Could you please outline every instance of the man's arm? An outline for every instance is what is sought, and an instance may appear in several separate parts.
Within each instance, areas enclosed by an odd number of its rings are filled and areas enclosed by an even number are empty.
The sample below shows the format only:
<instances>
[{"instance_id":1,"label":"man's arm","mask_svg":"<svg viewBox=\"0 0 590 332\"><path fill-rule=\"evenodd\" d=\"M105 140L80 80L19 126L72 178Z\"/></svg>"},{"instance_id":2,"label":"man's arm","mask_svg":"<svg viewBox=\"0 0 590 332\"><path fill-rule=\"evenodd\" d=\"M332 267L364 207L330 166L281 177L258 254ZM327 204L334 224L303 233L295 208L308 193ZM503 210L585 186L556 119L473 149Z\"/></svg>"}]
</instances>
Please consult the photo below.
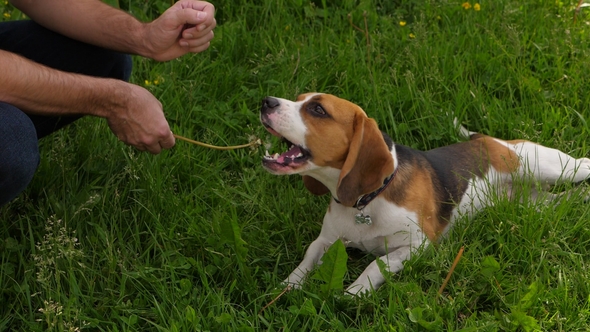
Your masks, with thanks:
<instances>
[{"instance_id":1,"label":"man's arm","mask_svg":"<svg viewBox=\"0 0 590 332\"><path fill-rule=\"evenodd\" d=\"M153 153L159 153L161 149L173 147L175 142L163 112L161 103L148 91L136 85L115 79L99 78L64 72L49 68L12 53L0 50L0 100L33 114L52 115L68 115L79 114L99 116L105 118L114 134L122 141L141 150L147 150Z\"/></svg>"},{"instance_id":2,"label":"man's arm","mask_svg":"<svg viewBox=\"0 0 590 332\"><path fill-rule=\"evenodd\" d=\"M142 23L127 13L97 0L11 0L12 4L38 23L51 30L80 41L125 53L136 54L151 58L160 61L165 61L173 59L190 52L195 53L203 51L209 46L209 42L213 37L213 29L216 24L214 17L214 7L209 2L190 0L182 0L176 3L157 19L149 23Z\"/></svg>"}]
</instances>

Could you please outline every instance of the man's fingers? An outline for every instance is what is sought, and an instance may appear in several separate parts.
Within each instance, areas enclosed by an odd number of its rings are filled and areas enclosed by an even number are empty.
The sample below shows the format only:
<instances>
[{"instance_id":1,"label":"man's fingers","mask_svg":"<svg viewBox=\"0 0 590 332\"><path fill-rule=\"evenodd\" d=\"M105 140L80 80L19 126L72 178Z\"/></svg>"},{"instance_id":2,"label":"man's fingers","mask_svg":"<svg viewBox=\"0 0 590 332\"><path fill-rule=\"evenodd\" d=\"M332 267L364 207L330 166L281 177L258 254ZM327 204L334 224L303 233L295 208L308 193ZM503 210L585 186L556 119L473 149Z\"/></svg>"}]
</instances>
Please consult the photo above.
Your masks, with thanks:
<instances>
[{"instance_id":1,"label":"man's fingers","mask_svg":"<svg viewBox=\"0 0 590 332\"><path fill-rule=\"evenodd\" d=\"M170 135L170 136L159 141L159 144L162 149L168 149L172 148L175 144L175 139L171 132Z\"/></svg>"},{"instance_id":2,"label":"man's fingers","mask_svg":"<svg viewBox=\"0 0 590 332\"><path fill-rule=\"evenodd\" d=\"M147 147L147 151L153 154L159 154L162 150L161 146L159 144L155 144Z\"/></svg>"},{"instance_id":3,"label":"man's fingers","mask_svg":"<svg viewBox=\"0 0 590 332\"><path fill-rule=\"evenodd\" d=\"M146 146L142 144L136 144L138 145L133 145L136 149L143 152L144 151L146 151Z\"/></svg>"},{"instance_id":4,"label":"man's fingers","mask_svg":"<svg viewBox=\"0 0 590 332\"><path fill-rule=\"evenodd\" d=\"M180 26L185 24L194 25L199 26L197 25L203 24L210 25L213 20L207 12L202 11L198 11L191 8L186 8L174 11L175 16L175 25Z\"/></svg>"},{"instance_id":5,"label":"man's fingers","mask_svg":"<svg viewBox=\"0 0 590 332\"><path fill-rule=\"evenodd\" d=\"M215 9L214 5L208 2L204 1L198 1L188 0L186 1L179 1L175 4L183 8L191 8L195 10L206 12L212 16L214 16L215 10Z\"/></svg>"},{"instance_id":6,"label":"man's fingers","mask_svg":"<svg viewBox=\"0 0 590 332\"><path fill-rule=\"evenodd\" d=\"M153 154L157 154L161 153L163 149L168 149L172 148L175 144L175 139L171 131L168 135L160 135L159 139L155 137L147 138L141 142L141 140L135 143L124 143L128 145L131 145L139 151L147 151Z\"/></svg>"},{"instance_id":7,"label":"man's fingers","mask_svg":"<svg viewBox=\"0 0 590 332\"><path fill-rule=\"evenodd\" d=\"M208 48L209 48L210 44L208 41L206 44L203 44L196 47L189 48L189 52L194 53L200 53L204 51Z\"/></svg>"},{"instance_id":8,"label":"man's fingers","mask_svg":"<svg viewBox=\"0 0 590 332\"><path fill-rule=\"evenodd\" d=\"M196 39L181 39L179 42L180 46L187 48L189 48L189 51L194 53L195 52L199 52L204 50L208 48L209 46L210 41L213 39L214 35L213 31L211 31L206 35Z\"/></svg>"},{"instance_id":9,"label":"man's fingers","mask_svg":"<svg viewBox=\"0 0 590 332\"><path fill-rule=\"evenodd\" d=\"M201 24L193 26L188 27L182 31L182 38L189 40L192 39L198 39L203 37L209 35L211 31L215 28L217 22L213 22L215 23L209 25Z\"/></svg>"}]
</instances>

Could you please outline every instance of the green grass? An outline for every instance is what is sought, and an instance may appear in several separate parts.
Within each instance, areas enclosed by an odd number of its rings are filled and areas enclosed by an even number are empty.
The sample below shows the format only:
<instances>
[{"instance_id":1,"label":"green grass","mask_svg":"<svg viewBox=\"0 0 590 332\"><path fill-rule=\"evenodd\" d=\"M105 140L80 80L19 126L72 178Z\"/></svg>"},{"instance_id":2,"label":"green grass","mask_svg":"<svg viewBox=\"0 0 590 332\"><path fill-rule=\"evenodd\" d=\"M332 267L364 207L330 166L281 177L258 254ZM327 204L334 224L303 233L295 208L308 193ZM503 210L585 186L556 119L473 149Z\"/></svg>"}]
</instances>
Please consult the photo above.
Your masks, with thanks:
<instances>
[{"instance_id":1,"label":"green grass","mask_svg":"<svg viewBox=\"0 0 590 332\"><path fill-rule=\"evenodd\" d=\"M87 118L41 141L42 162L32 183L19 198L0 210L0 331L66 331L79 329L93 331L453 331L588 331L590 326L590 207L577 197L550 206L513 203L501 200L471 221L464 221L440 243L407 262L402 272L388 276L383 288L358 300L342 296L341 291L323 292L321 282L309 279L303 290L287 293L263 310L281 291L280 282L294 269L317 234L329 198L309 196L298 177L276 177L265 172L259 164L264 148L226 152L204 149L179 141L174 149L155 156L138 152L119 143L101 119ZM506 0L481 1L481 10L463 9L461 1L404 0L380 1L235 0L216 3L219 23L210 50L163 64L136 57L132 81L150 89L162 102L174 133L219 145L243 144L253 135L271 141L257 119L260 100L267 95L290 98L307 91L329 92L358 103L398 142L423 150L459 141L451 120L457 116L469 129L508 139L527 138L580 157L590 155L589 125L590 85L590 11L583 9L574 25L573 10L578 1ZM119 4L143 20L154 18L170 1L129 1ZM350 250L345 284L351 282L373 258ZM436 294L461 246L466 250L442 297ZM4 19L21 17L10 5L0 4ZM365 12L370 41L348 21L364 30Z\"/></svg>"}]
</instances>

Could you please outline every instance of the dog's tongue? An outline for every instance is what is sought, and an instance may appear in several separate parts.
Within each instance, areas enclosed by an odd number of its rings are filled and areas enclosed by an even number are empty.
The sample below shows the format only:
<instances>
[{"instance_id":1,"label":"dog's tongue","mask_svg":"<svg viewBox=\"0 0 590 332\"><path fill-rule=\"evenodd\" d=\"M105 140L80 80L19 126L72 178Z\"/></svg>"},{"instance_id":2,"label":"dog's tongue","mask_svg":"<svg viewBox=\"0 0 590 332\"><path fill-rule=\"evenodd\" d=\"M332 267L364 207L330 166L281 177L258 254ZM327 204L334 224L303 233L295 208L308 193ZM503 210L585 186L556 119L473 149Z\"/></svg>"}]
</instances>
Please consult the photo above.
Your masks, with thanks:
<instances>
[{"instance_id":1,"label":"dog's tongue","mask_svg":"<svg viewBox=\"0 0 590 332\"><path fill-rule=\"evenodd\" d=\"M302 151L299 146L293 145L288 151L282 154L277 158L277 162L283 164L289 163L290 162L298 157L302 157Z\"/></svg>"}]
</instances>

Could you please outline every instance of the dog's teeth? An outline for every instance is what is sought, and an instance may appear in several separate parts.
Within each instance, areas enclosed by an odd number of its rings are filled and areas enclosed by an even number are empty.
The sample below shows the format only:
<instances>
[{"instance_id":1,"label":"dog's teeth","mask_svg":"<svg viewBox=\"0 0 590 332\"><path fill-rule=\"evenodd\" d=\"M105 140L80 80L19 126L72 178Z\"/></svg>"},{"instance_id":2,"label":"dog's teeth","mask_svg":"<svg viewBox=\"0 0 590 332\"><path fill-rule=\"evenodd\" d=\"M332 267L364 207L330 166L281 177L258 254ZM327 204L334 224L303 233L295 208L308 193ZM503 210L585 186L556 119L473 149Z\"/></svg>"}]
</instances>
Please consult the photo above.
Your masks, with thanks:
<instances>
[{"instance_id":1,"label":"dog's teeth","mask_svg":"<svg viewBox=\"0 0 590 332\"><path fill-rule=\"evenodd\" d=\"M280 155L279 153L275 153L273 156L273 159L278 159Z\"/></svg>"},{"instance_id":2,"label":"dog's teeth","mask_svg":"<svg viewBox=\"0 0 590 332\"><path fill-rule=\"evenodd\" d=\"M304 156L302 155L304 154L300 153L294 158L299 158Z\"/></svg>"},{"instance_id":3,"label":"dog's teeth","mask_svg":"<svg viewBox=\"0 0 590 332\"><path fill-rule=\"evenodd\" d=\"M265 156L269 156L269 151L267 150L265 150Z\"/></svg>"}]
</instances>

